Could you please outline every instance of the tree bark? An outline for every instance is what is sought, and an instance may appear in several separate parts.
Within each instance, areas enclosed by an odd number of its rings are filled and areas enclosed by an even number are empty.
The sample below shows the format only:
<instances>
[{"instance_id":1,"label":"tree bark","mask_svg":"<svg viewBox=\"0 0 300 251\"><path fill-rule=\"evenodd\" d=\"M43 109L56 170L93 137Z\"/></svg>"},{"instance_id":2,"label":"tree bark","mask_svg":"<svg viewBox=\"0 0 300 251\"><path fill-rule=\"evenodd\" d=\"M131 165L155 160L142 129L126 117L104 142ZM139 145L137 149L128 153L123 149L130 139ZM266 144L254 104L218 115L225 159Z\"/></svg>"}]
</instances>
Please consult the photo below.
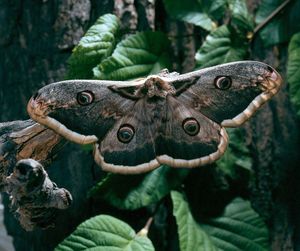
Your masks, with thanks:
<instances>
[{"instance_id":1,"label":"tree bark","mask_svg":"<svg viewBox=\"0 0 300 251\"><path fill-rule=\"evenodd\" d=\"M300 206L300 192L298 182L300 176L299 163L300 159L299 152L300 147L299 128L299 122L290 101L288 84L286 81L277 96L264 106L250 122L246 125L249 145L253 158L254 179L250 185L252 205L256 210L267 222L270 230L272 250L277 251L299 250L299 228L300 218L299 214ZM272 47L264 47L263 43L257 35L252 43L252 51L251 59L263 61L275 67L280 73L285 81L286 79L287 51L288 43ZM289 14L290 17L295 16L300 6L300 1L291 2L284 11ZM254 11L257 6L257 0L248 1Z\"/></svg>"},{"instance_id":2,"label":"tree bark","mask_svg":"<svg viewBox=\"0 0 300 251\"><path fill-rule=\"evenodd\" d=\"M112 11L113 1L101 1L101 4L94 0L64 1L36 1L16 0L8 2L0 0L0 56L0 103L1 109L0 122L27 119L26 104L32 94L45 84L65 79L66 73L67 61L72 49L83 35L85 30L102 14ZM79 146L70 143L58 156L48 171L50 178L56 182L58 186L67 188L73 196L74 201L70 209L66 212L60 212L55 224L56 228L45 230L36 230L32 232L25 232L8 209L8 197L3 197L6 205L5 214L5 223L9 234L13 236L15 249L28 251L35 250L51 250L72 231L81 222L92 215L95 207L86 197L87 192L95 182L99 180L100 170L95 166L91 152L84 152Z\"/></svg>"}]
</instances>

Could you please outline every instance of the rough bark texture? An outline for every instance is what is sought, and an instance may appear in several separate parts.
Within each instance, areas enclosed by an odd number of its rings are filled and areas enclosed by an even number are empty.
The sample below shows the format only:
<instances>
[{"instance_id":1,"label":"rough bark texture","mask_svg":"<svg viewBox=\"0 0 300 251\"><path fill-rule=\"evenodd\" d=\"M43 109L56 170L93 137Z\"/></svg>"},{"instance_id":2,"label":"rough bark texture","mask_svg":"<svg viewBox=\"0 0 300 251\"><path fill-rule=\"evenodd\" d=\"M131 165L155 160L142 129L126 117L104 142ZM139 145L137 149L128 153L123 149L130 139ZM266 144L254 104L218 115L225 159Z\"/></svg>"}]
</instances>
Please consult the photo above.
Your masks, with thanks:
<instances>
[{"instance_id":1,"label":"rough bark texture","mask_svg":"<svg viewBox=\"0 0 300 251\"><path fill-rule=\"evenodd\" d=\"M0 191L5 182L5 178L11 173L17 162L22 159L31 158L41 162L44 165L49 165L54 157L64 144L66 142L62 138L51 130L47 129L43 126L38 124L31 120L27 120L25 121L17 121L2 123L0 123Z\"/></svg>"},{"instance_id":2,"label":"rough bark texture","mask_svg":"<svg viewBox=\"0 0 300 251\"><path fill-rule=\"evenodd\" d=\"M114 12L119 18L120 16L121 29L134 30L136 30L137 26L137 14L136 9L134 5L134 0L116 0L115 3L114 8Z\"/></svg>"},{"instance_id":3,"label":"rough bark texture","mask_svg":"<svg viewBox=\"0 0 300 251\"><path fill-rule=\"evenodd\" d=\"M27 118L25 107L28 99L35 91L47 83L64 79L66 72L67 61L72 49L89 26L99 15L109 12L119 15L125 29L157 29L166 31L172 41L174 69L180 72L191 71L194 67L194 54L201 37L193 35L198 31L192 26L168 20L161 1L106 0L100 1L93 0L65 1L39 1L17 0L8 2L0 0L0 105L1 109L0 121L9 121ZM300 176L298 168L299 136L298 126L285 88L280 94L260 111L252 121L245 126L248 135L247 140L253 154L255 178L251 186L252 202L257 211L264 216L272 230L272 242L273 250L299 250L299 204L300 193L297 182ZM74 202L68 212L60 212L56 222L56 228L44 231L39 230L29 233L21 229L18 222L7 211L5 219L9 234L13 236L16 250L40 250L44 251L51 250L83 220L97 213L101 206L102 212L119 214L103 204L99 205L86 197L87 192L102 174L95 165L90 152L82 151L80 147L70 144L60 152L49 170L49 176L61 187L67 188L73 196ZM166 210L170 210L169 204L160 207L157 218L151 228L150 237L155 239L157 250L178 250L178 242L174 234L176 227L174 220L166 217ZM263 60L278 68L281 73L285 73L286 52L275 48L273 52L268 49L259 47L260 41L253 42L253 59ZM145 223L149 213L143 209L136 212L122 212L122 216L128 218L127 222L138 230ZM253 10L257 5L257 1L248 1Z\"/></svg>"},{"instance_id":4,"label":"rough bark texture","mask_svg":"<svg viewBox=\"0 0 300 251\"><path fill-rule=\"evenodd\" d=\"M255 179L252 183L250 188L252 205L266 220L271 231L271 236L272 250L282 250L287 251L300 249L299 240L299 228L300 218L299 213L300 207L299 178L300 177L299 164L300 159L299 152L300 147L299 132L299 122L296 117L288 93L288 83L285 84L277 96L273 99L257 113L256 117L247 124L248 139L254 162L253 167L255 174ZM252 44L252 53L251 58L268 63L278 69L284 79L286 79L287 49L287 44L283 44L272 48L265 48L260 38L256 36ZM300 5L300 1L294 1L284 10L291 16L295 16L299 9ZM250 0L249 4L253 10L258 6L257 0Z\"/></svg>"},{"instance_id":5,"label":"rough bark texture","mask_svg":"<svg viewBox=\"0 0 300 251\"><path fill-rule=\"evenodd\" d=\"M48 83L64 79L66 71L67 61L73 47L84 33L88 26L100 15L108 11L112 11L112 1L101 1L101 4L96 1L83 0L75 1L34 1L19 0L9 2L1 0L0 5L0 85L0 104L1 110L0 121L13 121L27 118L26 111L26 103L31 95L42 86ZM49 171L49 176L61 187L67 188L74 196L74 202L69 211L60 213L55 223L57 228L44 231L38 230L28 233L21 228L11 213L6 210L5 222L7 227L8 233L14 237L14 243L16 251L21 250L51 250L81 222L92 214L93 206L86 198L87 190L96 182L99 169L95 167L91 153L82 151L80 147L70 144L61 152ZM8 197L3 199L8 204Z\"/></svg>"},{"instance_id":6,"label":"rough bark texture","mask_svg":"<svg viewBox=\"0 0 300 251\"><path fill-rule=\"evenodd\" d=\"M293 248L293 239L295 223L299 216L292 215L293 207L298 207L297 203L300 202L298 198L299 194L295 191L294 175L298 176L297 166L299 162L299 157L297 151L299 147L297 124L292 112L291 106L288 100L287 91L283 90L270 104L257 114L257 118L251 122L248 132L251 139L251 145L254 163L253 167L255 174L255 179L251 186L252 198L252 204L257 211L265 218L271 230L272 242L272 246L273 250L297 250ZM263 134L264 137L258 136Z\"/></svg>"},{"instance_id":7,"label":"rough bark texture","mask_svg":"<svg viewBox=\"0 0 300 251\"><path fill-rule=\"evenodd\" d=\"M36 228L45 229L50 227L54 227L53 223L59 210L67 209L70 205L72 201L72 196L65 188L58 188L54 182L50 180L43 166L38 162L33 159L22 159L16 163L12 173L6 178L5 187L6 192L10 195L11 204L11 208L19 221L21 226L27 231L31 231Z\"/></svg>"}]
</instances>

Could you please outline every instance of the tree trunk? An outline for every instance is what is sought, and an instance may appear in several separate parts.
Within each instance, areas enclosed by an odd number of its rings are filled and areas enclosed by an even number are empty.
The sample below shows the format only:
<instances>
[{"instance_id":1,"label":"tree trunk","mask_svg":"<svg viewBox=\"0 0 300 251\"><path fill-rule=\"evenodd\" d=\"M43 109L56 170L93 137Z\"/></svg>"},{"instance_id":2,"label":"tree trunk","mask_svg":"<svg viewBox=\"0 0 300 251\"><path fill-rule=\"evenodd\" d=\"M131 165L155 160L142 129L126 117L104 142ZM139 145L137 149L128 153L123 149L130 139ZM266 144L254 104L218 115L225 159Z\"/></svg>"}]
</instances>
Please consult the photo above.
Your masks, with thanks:
<instances>
[{"instance_id":1,"label":"tree trunk","mask_svg":"<svg viewBox=\"0 0 300 251\"><path fill-rule=\"evenodd\" d=\"M0 122L24 119L28 118L26 111L26 104L30 97L35 91L48 83L64 79L66 75L67 60L70 55L72 49L83 35L85 30L93 23L98 16L108 11L112 12L113 1L101 1L101 5L96 1L88 0L70 1L26 1L16 0L8 2L1 0L0 5L0 56L0 103L1 109ZM82 221L93 214L94 206L86 197L87 191L98 179L100 171L94 163L91 153L82 151L80 147L70 143L59 155L48 170L49 175L59 186L67 188L73 194L74 202L70 209L66 212L62 211L56 221L56 228L45 230L36 230L32 232L25 232L6 206L5 213L5 223L9 234L13 236L16 251L21 250L29 251L34 250L51 250ZM8 206L8 198L4 197L4 202Z\"/></svg>"}]
</instances>

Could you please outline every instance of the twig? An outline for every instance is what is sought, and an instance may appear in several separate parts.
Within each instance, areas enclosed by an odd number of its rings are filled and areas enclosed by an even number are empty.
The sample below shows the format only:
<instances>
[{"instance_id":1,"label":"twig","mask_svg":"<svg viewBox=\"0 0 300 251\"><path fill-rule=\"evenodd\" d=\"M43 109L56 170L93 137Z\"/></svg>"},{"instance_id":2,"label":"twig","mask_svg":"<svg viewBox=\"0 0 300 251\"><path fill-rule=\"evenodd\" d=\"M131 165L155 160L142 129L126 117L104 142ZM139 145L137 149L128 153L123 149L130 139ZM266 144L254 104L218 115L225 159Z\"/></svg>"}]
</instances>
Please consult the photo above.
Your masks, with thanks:
<instances>
[{"instance_id":1,"label":"twig","mask_svg":"<svg viewBox=\"0 0 300 251\"><path fill-rule=\"evenodd\" d=\"M154 217L153 216L149 218L146 223L144 227L139 231L137 235L142 236L147 236L147 235L149 231L149 229L153 221Z\"/></svg>"},{"instance_id":2,"label":"twig","mask_svg":"<svg viewBox=\"0 0 300 251\"><path fill-rule=\"evenodd\" d=\"M255 28L253 32L252 38L252 40L254 36L265 26L276 16L291 2L291 0L287 0L285 1L270 14L265 20L255 27Z\"/></svg>"}]
</instances>

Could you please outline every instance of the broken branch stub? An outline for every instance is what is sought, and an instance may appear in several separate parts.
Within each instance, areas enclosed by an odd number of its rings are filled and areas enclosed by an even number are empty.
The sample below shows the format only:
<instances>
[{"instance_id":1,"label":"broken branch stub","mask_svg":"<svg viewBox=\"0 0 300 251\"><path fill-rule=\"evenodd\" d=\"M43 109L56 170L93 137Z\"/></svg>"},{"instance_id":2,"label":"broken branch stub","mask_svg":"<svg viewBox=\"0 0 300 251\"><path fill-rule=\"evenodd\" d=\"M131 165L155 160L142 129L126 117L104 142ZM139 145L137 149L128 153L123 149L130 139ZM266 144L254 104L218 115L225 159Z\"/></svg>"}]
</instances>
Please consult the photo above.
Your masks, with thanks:
<instances>
[{"instance_id":1,"label":"broken branch stub","mask_svg":"<svg viewBox=\"0 0 300 251\"><path fill-rule=\"evenodd\" d=\"M53 158L57 153L62 148L66 141L60 136L53 131L31 120L27 120L23 121L16 121L0 123L0 191L3 190L3 186L5 185L5 179L12 171L18 160L31 158L41 162L41 164L46 166L50 164Z\"/></svg>"},{"instance_id":2,"label":"broken branch stub","mask_svg":"<svg viewBox=\"0 0 300 251\"><path fill-rule=\"evenodd\" d=\"M25 159L17 162L17 163L12 172L6 179L6 190L10 195L11 203L11 207L23 228L28 231L30 231L37 227L46 228L53 226L53 224L59 209L66 209L70 206L72 199L70 192L63 188L58 188L56 184L50 180L42 165L38 162L32 159Z\"/></svg>"},{"instance_id":3,"label":"broken branch stub","mask_svg":"<svg viewBox=\"0 0 300 251\"><path fill-rule=\"evenodd\" d=\"M53 226L57 213L60 209L64 209L68 208L72 200L71 194L65 188L58 188L56 184L50 180L47 173L44 169L43 165L49 165L52 161L54 157L61 149L64 145L66 141L60 136L53 131L31 120L24 121L16 121L0 123L0 191L5 191L10 195L11 203L11 208L20 222L23 228L30 231L37 227L46 228Z\"/></svg>"}]
</instances>

